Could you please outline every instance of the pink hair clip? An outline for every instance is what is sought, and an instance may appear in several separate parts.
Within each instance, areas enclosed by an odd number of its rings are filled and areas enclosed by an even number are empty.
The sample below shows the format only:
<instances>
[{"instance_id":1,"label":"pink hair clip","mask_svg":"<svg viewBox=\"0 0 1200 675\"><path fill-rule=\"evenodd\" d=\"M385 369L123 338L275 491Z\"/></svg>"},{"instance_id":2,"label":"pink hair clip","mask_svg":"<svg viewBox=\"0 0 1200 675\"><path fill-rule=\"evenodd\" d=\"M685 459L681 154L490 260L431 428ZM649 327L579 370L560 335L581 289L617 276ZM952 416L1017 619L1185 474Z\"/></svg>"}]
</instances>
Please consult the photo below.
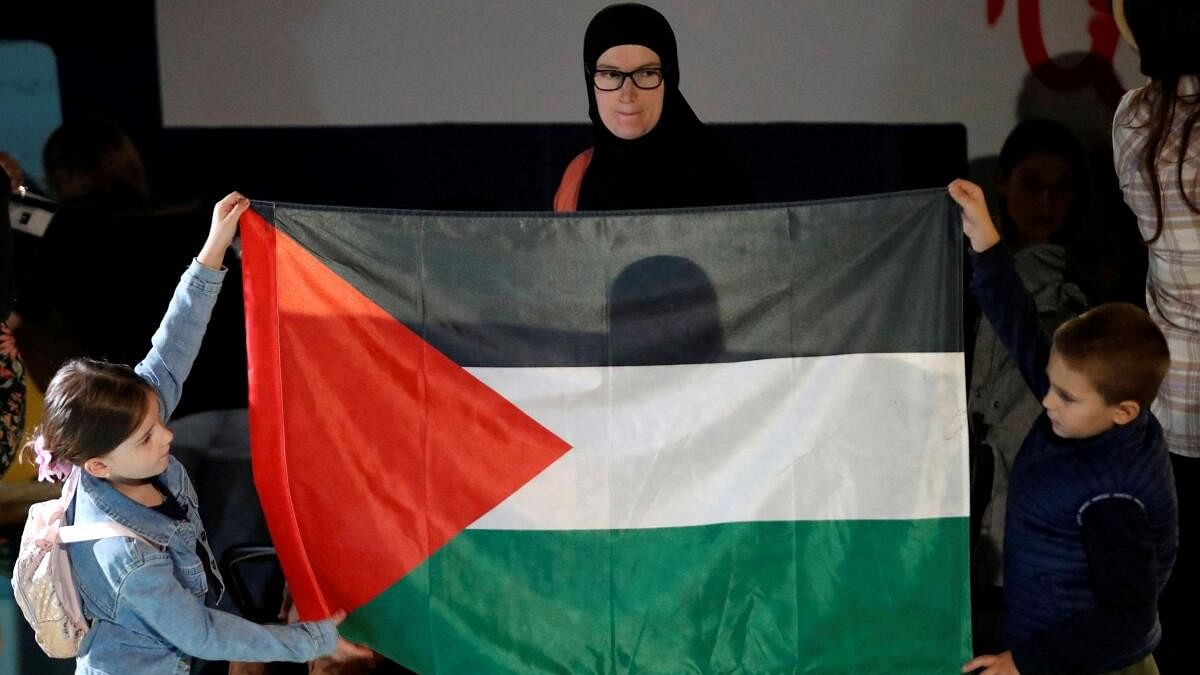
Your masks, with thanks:
<instances>
[{"instance_id":1,"label":"pink hair clip","mask_svg":"<svg viewBox=\"0 0 1200 675\"><path fill-rule=\"evenodd\" d=\"M35 461L38 466L38 481L50 482L65 479L73 469L73 465L64 460L54 460L51 452L46 446L43 436L39 436L34 442Z\"/></svg>"}]
</instances>

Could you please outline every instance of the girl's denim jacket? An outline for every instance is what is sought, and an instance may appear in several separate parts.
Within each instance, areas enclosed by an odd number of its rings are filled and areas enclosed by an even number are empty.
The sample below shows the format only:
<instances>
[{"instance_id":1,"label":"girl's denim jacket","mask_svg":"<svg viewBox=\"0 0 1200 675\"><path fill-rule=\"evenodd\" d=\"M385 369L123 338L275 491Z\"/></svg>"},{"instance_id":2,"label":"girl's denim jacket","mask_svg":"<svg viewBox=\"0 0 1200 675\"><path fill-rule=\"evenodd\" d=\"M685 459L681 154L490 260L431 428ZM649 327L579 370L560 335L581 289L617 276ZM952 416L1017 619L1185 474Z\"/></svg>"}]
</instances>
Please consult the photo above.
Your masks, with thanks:
<instances>
[{"instance_id":1,"label":"girl's denim jacket","mask_svg":"<svg viewBox=\"0 0 1200 675\"><path fill-rule=\"evenodd\" d=\"M162 478L167 488L188 511L188 519L180 522L135 502L115 490L111 483L83 472L73 508L74 524L115 521L141 534L148 542L126 537L115 537L67 545L71 564L91 626L78 655L76 673L113 675L136 674L187 674L194 656L210 660L266 661L306 661L334 651L337 632L330 621L300 623L284 626L262 626L204 605L207 588L205 565L197 554L198 541L217 580L221 584L199 515L196 495L184 468L172 458ZM178 402L182 387L199 347L225 274L194 261L182 277L148 353L134 371L156 389L164 422Z\"/></svg>"}]
</instances>

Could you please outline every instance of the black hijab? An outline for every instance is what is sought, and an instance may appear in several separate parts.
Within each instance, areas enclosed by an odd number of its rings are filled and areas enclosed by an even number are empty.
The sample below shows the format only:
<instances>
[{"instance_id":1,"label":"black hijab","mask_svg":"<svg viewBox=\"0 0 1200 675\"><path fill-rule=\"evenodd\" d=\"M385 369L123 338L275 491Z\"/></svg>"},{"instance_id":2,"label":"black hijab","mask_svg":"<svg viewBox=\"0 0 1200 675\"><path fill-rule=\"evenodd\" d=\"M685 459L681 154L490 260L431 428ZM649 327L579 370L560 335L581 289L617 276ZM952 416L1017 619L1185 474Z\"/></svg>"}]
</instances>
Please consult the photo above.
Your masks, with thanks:
<instances>
[{"instance_id":1,"label":"black hijab","mask_svg":"<svg viewBox=\"0 0 1200 675\"><path fill-rule=\"evenodd\" d=\"M584 42L584 66L590 118L593 124L594 152L581 185L578 206L579 210L609 210L688 207L750 202L745 179L734 166L714 135L697 117L679 90L679 68L675 36L665 16L650 7L633 3L612 5L600 11L588 25ZM662 113L656 126L644 136L631 140L620 139L609 131L600 118L591 73L600 55L612 47L627 44L646 46L658 55L664 71L664 97Z\"/></svg>"}]
</instances>

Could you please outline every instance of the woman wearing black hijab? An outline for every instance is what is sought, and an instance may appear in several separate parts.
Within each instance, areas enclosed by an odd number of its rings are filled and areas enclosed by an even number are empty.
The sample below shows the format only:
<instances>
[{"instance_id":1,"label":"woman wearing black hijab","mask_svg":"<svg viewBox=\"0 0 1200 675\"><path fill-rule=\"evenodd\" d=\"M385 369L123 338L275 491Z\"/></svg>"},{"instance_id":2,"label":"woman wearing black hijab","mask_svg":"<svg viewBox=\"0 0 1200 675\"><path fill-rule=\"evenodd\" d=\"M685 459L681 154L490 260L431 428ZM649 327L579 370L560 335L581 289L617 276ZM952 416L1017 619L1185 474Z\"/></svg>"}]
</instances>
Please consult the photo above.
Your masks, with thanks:
<instances>
[{"instance_id":1,"label":"woman wearing black hijab","mask_svg":"<svg viewBox=\"0 0 1200 675\"><path fill-rule=\"evenodd\" d=\"M675 36L665 17L652 8L632 3L612 5L599 12L588 25L584 42L584 70L595 145L578 156L568 166L554 200L554 211L672 208L750 202L746 180L733 165L712 132L701 123L679 90L679 69Z\"/></svg>"}]
</instances>

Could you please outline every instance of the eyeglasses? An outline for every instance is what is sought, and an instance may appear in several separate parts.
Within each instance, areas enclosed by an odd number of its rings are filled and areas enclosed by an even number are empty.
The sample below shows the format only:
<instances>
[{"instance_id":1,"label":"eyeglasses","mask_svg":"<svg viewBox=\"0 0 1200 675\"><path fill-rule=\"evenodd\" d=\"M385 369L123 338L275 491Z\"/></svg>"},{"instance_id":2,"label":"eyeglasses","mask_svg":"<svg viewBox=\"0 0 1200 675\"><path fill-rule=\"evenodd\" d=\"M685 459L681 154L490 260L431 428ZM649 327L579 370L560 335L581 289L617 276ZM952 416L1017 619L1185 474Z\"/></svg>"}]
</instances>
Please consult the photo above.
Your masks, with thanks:
<instances>
[{"instance_id":1,"label":"eyeglasses","mask_svg":"<svg viewBox=\"0 0 1200 675\"><path fill-rule=\"evenodd\" d=\"M594 86L600 91L614 91L622 88L628 77L637 88L645 90L655 89L662 85L663 79L663 70L659 68L645 68L630 72L611 69L593 70L592 75Z\"/></svg>"}]
</instances>

